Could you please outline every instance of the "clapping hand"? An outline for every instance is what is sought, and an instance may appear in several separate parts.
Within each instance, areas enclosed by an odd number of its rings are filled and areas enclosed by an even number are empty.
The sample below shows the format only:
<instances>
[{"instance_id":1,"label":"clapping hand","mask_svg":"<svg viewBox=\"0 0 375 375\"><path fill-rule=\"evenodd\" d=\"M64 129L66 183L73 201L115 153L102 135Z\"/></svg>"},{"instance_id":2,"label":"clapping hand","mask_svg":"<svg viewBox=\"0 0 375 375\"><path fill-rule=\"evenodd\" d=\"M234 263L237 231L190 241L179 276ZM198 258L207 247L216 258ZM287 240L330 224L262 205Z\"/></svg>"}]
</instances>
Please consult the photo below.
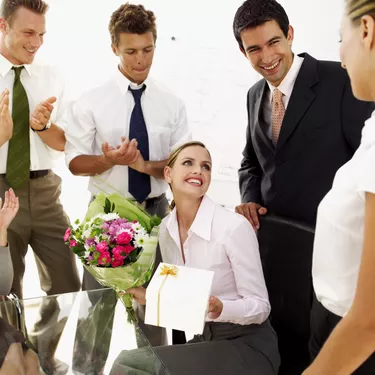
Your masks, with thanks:
<instances>
[{"instance_id":1,"label":"clapping hand","mask_svg":"<svg viewBox=\"0 0 375 375\"><path fill-rule=\"evenodd\" d=\"M134 163L138 158L140 154L139 150L137 148L138 144L136 140L134 139L130 141L121 136L122 143L115 149L106 142L102 144L102 151L107 160L114 166L119 165L129 166L129 165Z\"/></svg>"},{"instance_id":2,"label":"clapping hand","mask_svg":"<svg viewBox=\"0 0 375 375\"><path fill-rule=\"evenodd\" d=\"M10 90L7 89L3 90L0 96L0 146L11 139L13 132L13 123L11 115L9 109L9 91Z\"/></svg>"},{"instance_id":3,"label":"clapping hand","mask_svg":"<svg viewBox=\"0 0 375 375\"><path fill-rule=\"evenodd\" d=\"M221 314L223 309L223 304L219 298L214 296L211 296L209 300L208 313L208 317L213 320L218 318Z\"/></svg>"},{"instance_id":4,"label":"clapping hand","mask_svg":"<svg viewBox=\"0 0 375 375\"><path fill-rule=\"evenodd\" d=\"M50 120L51 114L54 108L53 103L55 103L57 99L56 97L51 97L37 105L31 117L30 124L31 128L38 131L43 130L46 126Z\"/></svg>"},{"instance_id":5,"label":"clapping hand","mask_svg":"<svg viewBox=\"0 0 375 375\"><path fill-rule=\"evenodd\" d=\"M0 197L0 230L6 230L16 215L18 211L19 207L19 200L16 196L12 188L8 190L10 191L6 191L5 194L4 204L2 206L2 200Z\"/></svg>"}]
</instances>

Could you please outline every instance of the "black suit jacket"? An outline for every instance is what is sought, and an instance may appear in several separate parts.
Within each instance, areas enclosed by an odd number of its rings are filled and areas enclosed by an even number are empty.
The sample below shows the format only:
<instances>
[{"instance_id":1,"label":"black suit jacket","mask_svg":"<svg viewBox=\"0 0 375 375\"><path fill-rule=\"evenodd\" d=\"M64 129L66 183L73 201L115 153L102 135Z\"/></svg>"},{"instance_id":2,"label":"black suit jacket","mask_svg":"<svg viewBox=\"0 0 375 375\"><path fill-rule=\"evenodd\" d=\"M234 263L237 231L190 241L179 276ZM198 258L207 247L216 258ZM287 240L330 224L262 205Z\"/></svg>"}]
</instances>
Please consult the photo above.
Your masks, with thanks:
<instances>
[{"instance_id":1,"label":"black suit jacket","mask_svg":"<svg viewBox=\"0 0 375 375\"><path fill-rule=\"evenodd\" d=\"M265 94L269 88L264 78L249 89L247 101L248 115L247 140L239 173L240 189L242 202L256 202L262 204L272 213L304 222L311 225L315 225L317 206L331 187L336 171L352 157L360 142L362 127L375 108L373 103L360 102L354 98L347 73L338 62L319 61L307 54L301 54L304 60L296 80L290 100L285 114L276 148L272 144L266 133L268 127L263 118L263 102Z\"/></svg>"}]
</instances>

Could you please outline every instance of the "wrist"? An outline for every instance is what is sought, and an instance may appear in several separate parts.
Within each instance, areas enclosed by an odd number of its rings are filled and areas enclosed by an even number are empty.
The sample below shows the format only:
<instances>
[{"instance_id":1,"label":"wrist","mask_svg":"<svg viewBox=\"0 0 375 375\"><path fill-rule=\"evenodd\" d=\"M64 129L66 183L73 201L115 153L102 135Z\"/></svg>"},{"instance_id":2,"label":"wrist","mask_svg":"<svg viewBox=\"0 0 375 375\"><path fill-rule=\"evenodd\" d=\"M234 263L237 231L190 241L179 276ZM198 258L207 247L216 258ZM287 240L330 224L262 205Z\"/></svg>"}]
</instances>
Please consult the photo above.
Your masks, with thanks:
<instances>
[{"instance_id":1,"label":"wrist","mask_svg":"<svg viewBox=\"0 0 375 375\"><path fill-rule=\"evenodd\" d=\"M3 227L0 227L0 246L2 247L6 247L8 245L7 236L7 228Z\"/></svg>"},{"instance_id":2,"label":"wrist","mask_svg":"<svg viewBox=\"0 0 375 375\"><path fill-rule=\"evenodd\" d=\"M101 156L101 160L104 166L109 169L116 165L116 163L111 160L104 154L102 155Z\"/></svg>"}]
</instances>

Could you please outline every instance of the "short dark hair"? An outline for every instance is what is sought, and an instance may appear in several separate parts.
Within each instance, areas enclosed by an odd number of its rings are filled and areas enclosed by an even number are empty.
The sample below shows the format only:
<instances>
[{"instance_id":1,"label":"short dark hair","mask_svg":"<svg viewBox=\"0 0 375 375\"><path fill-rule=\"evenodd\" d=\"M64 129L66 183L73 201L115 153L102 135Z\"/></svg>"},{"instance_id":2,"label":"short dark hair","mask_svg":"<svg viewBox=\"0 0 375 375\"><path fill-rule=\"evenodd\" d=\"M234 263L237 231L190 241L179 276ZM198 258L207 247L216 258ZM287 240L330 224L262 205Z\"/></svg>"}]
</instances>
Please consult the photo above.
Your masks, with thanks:
<instances>
[{"instance_id":1,"label":"short dark hair","mask_svg":"<svg viewBox=\"0 0 375 375\"><path fill-rule=\"evenodd\" d=\"M243 49L243 46L241 38L241 32L247 29L256 27L273 20L277 22L285 36L287 37L289 28L289 19L283 7L275 0L246 0L238 9L235 15L233 23L233 29L234 35L241 49Z\"/></svg>"},{"instance_id":2,"label":"short dark hair","mask_svg":"<svg viewBox=\"0 0 375 375\"><path fill-rule=\"evenodd\" d=\"M153 12L145 9L143 5L136 5L127 3L120 6L112 15L110 20L109 27L112 43L117 46L119 41L119 36L121 33L144 34L148 32L152 32L154 37L155 42L157 37L156 24L156 18Z\"/></svg>"},{"instance_id":3,"label":"short dark hair","mask_svg":"<svg viewBox=\"0 0 375 375\"><path fill-rule=\"evenodd\" d=\"M1 16L9 23L11 23L12 18L18 9L23 7L35 13L39 14L44 15L48 9L48 4L42 0L2 0L1 7Z\"/></svg>"}]
</instances>

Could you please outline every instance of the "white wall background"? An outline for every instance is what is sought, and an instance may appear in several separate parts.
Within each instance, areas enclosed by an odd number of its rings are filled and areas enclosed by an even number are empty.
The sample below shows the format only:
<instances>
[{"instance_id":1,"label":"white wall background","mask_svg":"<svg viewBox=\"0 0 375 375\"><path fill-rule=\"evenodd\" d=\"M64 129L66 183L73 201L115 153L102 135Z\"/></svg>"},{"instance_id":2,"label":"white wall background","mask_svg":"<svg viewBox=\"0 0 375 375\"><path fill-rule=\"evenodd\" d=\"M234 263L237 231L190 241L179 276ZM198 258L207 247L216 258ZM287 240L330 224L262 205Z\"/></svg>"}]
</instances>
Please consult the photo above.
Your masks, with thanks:
<instances>
[{"instance_id":1,"label":"white wall background","mask_svg":"<svg viewBox=\"0 0 375 375\"><path fill-rule=\"evenodd\" d=\"M242 4L243 0L139 0L148 8L154 11L157 17L158 31L157 48L151 75L168 86L185 101L194 137L206 143L213 156L214 174L210 195L217 202L233 208L239 201L237 173L245 140L246 118L246 91L259 77L239 51L232 33L232 22L236 9ZM47 15L47 32L44 45L38 53L38 59L58 66L64 74L72 98L79 96L82 92L100 84L109 77L111 68L118 63L111 50L108 29L109 18L113 11L125 1L117 0L47 0L51 7ZM339 27L344 0L279 0L287 12L295 31L294 53L307 52L320 59L339 60ZM71 176L62 158L56 170L63 180L63 191L62 200L65 208L72 220L84 215L89 197L87 190L87 179ZM25 290L25 295L35 295L35 289ZM32 280L31 270L26 273L26 286L28 277Z\"/></svg>"}]
</instances>

